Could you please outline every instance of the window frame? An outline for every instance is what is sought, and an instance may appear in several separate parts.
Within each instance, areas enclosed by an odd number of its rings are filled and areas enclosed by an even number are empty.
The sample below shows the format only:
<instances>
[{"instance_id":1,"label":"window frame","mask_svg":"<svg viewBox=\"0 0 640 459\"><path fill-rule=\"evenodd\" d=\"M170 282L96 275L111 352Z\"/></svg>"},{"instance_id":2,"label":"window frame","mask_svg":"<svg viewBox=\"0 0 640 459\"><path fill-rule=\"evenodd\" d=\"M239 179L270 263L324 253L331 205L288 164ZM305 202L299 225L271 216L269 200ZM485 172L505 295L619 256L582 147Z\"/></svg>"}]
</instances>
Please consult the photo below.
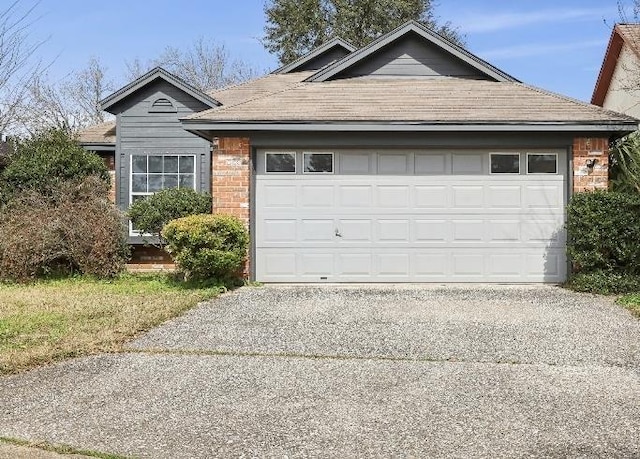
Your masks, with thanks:
<instances>
[{"instance_id":1,"label":"window frame","mask_svg":"<svg viewBox=\"0 0 640 459\"><path fill-rule=\"evenodd\" d=\"M297 174L298 166L298 162L297 158L298 156L297 152L293 151L264 151L264 173L270 175L293 175ZM268 171L267 166L268 164L267 159L268 155L288 155L293 156L294 160L294 171Z\"/></svg>"},{"instance_id":2,"label":"window frame","mask_svg":"<svg viewBox=\"0 0 640 459\"><path fill-rule=\"evenodd\" d=\"M526 152L526 175L559 175L559 154L554 152ZM529 172L529 156L541 156L543 155L548 156L554 156L555 160L555 172Z\"/></svg>"},{"instance_id":3,"label":"window frame","mask_svg":"<svg viewBox=\"0 0 640 459\"><path fill-rule=\"evenodd\" d=\"M492 152L488 155L490 156L489 167L489 175L521 175L522 171L522 157L521 153L515 152ZM515 156L518 155L518 172L493 172L492 167L492 160L493 156Z\"/></svg>"},{"instance_id":4,"label":"window frame","mask_svg":"<svg viewBox=\"0 0 640 459\"><path fill-rule=\"evenodd\" d=\"M331 175L335 174L335 153L326 151L306 151L302 153L302 175ZM306 171L306 166L305 155L313 155L315 154L326 155L331 155L331 172L322 172Z\"/></svg>"},{"instance_id":5,"label":"window frame","mask_svg":"<svg viewBox=\"0 0 640 459\"><path fill-rule=\"evenodd\" d=\"M128 206L130 206L134 203L133 196L142 196L147 197L165 189L152 192L149 191L143 192L133 192L133 179L134 175L133 166L133 158L136 156L141 156L146 157L147 165L147 172L144 173L147 177L147 189L148 191L149 166L149 157L161 157L164 162L164 157L169 156L174 156L178 157L178 171L174 174L178 176L178 188L180 188L180 175L193 175L193 190L197 191L199 190L198 181L198 173L197 154L181 154L177 153L157 154L150 153L140 154L129 154L129 178L128 201ZM180 157L189 157L193 158L193 172L188 174L180 172ZM129 237L139 237L152 236L133 229L132 223L129 219L128 223L129 233ZM165 176L164 170L162 173L150 173L156 175ZM171 173L166 175L172 175ZM142 173L137 173L141 175Z\"/></svg>"}]
</instances>

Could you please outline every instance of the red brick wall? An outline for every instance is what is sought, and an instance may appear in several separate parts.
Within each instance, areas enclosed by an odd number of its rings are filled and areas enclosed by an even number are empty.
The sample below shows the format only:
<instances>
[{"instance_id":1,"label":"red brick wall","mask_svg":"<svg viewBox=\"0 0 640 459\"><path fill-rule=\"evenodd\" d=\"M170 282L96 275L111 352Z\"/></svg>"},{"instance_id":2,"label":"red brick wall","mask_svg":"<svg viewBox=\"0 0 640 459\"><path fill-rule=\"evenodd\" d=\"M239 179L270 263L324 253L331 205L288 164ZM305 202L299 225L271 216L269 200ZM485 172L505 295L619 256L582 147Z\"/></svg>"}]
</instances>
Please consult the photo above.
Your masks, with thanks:
<instances>
[{"instance_id":1,"label":"red brick wall","mask_svg":"<svg viewBox=\"0 0 640 459\"><path fill-rule=\"evenodd\" d=\"M249 221L250 177L251 172L250 157L250 144L248 138L219 138L212 156L212 187L211 192L213 199L213 212L230 214L240 218L248 225Z\"/></svg>"},{"instance_id":2,"label":"red brick wall","mask_svg":"<svg viewBox=\"0 0 640 459\"><path fill-rule=\"evenodd\" d=\"M212 159L212 187L211 192L213 200L213 213L223 213L233 215L243 220L248 229L250 218L250 196L251 162L250 142L248 138L219 138L215 144ZM249 276L251 259L247 258L244 273L245 277Z\"/></svg>"},{"instance_id":3,"label":"red brick wall","mask_svg":"<svg viewBox=\"0 0 640 459\"><path fill-rule=\"evenodd\" d=\"M573 146L573 192L592 191L598 189L608 189L608 166L609 142L607 138L575 138ZM587 167L587 163L595 159L596 162L593 168Z\"/></svg>"}]
</instances>

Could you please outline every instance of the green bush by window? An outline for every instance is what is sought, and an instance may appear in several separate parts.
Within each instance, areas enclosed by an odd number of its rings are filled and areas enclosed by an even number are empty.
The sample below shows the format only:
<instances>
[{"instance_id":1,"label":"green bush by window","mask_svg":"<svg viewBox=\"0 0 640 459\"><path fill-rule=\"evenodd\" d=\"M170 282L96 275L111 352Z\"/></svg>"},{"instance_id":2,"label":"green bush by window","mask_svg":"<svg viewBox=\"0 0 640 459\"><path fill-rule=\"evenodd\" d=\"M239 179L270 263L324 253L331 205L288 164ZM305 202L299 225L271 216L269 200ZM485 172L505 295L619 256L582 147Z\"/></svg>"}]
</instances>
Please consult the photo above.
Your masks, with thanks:
<instances>
[{"instance_id":1,"label":"green bush by window","mask_svg":"<svg viewBox=\"0 0 640 459\"><path fill-rule=\"evenodd\" d=\"M179 270L184 273L186 279L194 280L215 279L225 282L229 282L241 277L246 258L249 239L248 233L242 221L235 217L229 215L215 214L205 214L185 217L169 222L162 231L162 235L167 241L167 250L172 256Z\"/></svg>"},{"instance_id":2,"label":"green bush by window","mask_svg":"<svg viewBox=\"0 0 640 459\"><path fill-rule=\"evenodd\" d=\"M586 193L577 193L572 197L567 210L568 252L573 265L573 275L568 284L579 290L603 293L617 293L639 289L640 263L640 194L633 194L603 191Z\"/></svg>"},{"instance_id":3,"label":"green bush by window","mask_svg":"<svg viewBox=\"0 0 640 459\"><path fill-rule=\"evenodd\" d=\"M201 194L189 188L173 188L160 191L146 198L133 202L128 211L128 215L135 230L158 239L159 245L164 245L161 235L163 227L170 221L191 215L211 213L212 197L207 194Z\"/></svg>"}]
</instances>

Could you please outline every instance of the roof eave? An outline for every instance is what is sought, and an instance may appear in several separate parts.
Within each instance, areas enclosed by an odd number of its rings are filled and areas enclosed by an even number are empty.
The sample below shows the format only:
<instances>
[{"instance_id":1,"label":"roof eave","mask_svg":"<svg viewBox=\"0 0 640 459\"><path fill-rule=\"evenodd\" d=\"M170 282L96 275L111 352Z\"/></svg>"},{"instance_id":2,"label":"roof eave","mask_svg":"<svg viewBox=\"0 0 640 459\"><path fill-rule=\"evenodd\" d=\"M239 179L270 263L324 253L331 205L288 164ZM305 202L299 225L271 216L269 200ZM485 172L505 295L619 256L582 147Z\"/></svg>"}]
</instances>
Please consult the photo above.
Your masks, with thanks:
<instances>
[{"instance_id":1,"label":"roof eave","mask_svg":"<svg viewBox=\"0 0 640 459\"><path fill-rule=\"evenodd\" d=\"M339 46L350 53L354 52L356 48L345 40L344 40L339 37L335 37L335 38L324 44L312 50L308 53L292 62L281 67L272 72L274 74L285 74L293 71L310 61L324 54L337 46Z\"/></svg>"},{"instance_id":2,"label":"roof eave","mask_svg":"<svg viewBox=\"0 0 640 459\"><path fill-rule=\"evenodd\" d=\"M332 131L349 132L435 132L439 131L454 132L500 132L504 131L521 132L608 132L625 134L638 130L638 124L630 121L592 122L524 122L516 121L484 122L467 122L463 121L442 123L402 121L390 122L361 122L283 121L279 122L269 121L211 121L192 119L182 119L182 124L185 129L191 132L197 132L201 135L208 131L305 131L328 132Z\"/></svg>"},{"instance_id":3,"label":"roof eave","mask_svg":"<svg viewBox=\"0 0 640 459\"><path fill-rule=\"evenodd\" d=\"M157 79L162 79L178 88L211 108L222 105L221 103L175 76L161 67L156 67L150 71L100 101L99 104L103 110L111 113L109 109L139 90L151 83Z\"/></svg>"},{"instance_id":4,"label":"roof eave","mask_svg":"<svg viewBox=\"0 0 640 459\"><path fill-rule=\"evenodd\" d=\"M385 46L410 32L416 33L473 67L498 81L520 82L520 81L459 46L451 42L434 31L415 21L409 21L392 31L378 38L368 45L354 52L340 60L320 70L304 81L315 82L325 81L353 66Z\"/></svg>"},{"instance_id":5,"label":"roof eave","mask_svg":"<svg viewBox=\"0 0 640 459\"><path fill-rule=\"evenodd\" d=\"M598 77L591 100L592 104L600 106L603 106L616 66L618 59L624 43L623 39L616 27L614 27L606 50L605 55Z\"/></svg>"}]
</instances>

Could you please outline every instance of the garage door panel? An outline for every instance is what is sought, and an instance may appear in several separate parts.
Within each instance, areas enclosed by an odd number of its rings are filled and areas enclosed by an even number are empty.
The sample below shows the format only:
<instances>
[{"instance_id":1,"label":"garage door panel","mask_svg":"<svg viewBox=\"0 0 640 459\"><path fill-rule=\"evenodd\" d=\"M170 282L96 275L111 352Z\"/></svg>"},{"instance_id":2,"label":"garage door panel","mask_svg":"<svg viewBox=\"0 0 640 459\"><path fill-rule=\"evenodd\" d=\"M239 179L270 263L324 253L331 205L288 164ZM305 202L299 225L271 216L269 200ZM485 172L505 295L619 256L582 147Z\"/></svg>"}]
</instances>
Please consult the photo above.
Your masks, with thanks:
<instances>
[{"instance_id":1,"label":"garage door panel","mask_svg":"<svg viewBox=\"0 0 640 459\"><path fill-rule=\"evenodd\" d=\"M373 189L373 185L341 185L339 188L339 196L340 194L339 206L343 208L371 208L372 204Z\"/></svg>"},{"instance_id":2,"label":"garage door panel","mask_svg":"<svg viewBox=\"0 0 640 459\"><path fill-rule=\"evenodd\" d=\"M361 154L357 154L341 155L340 160L340 173L345 174L361 174L368 175L371 171L371 155L365 153Z\"/></svg>"},{"instance_id":3,"label":"garage door panel","mask_svg":"<svg viewBox=\"0 0 640 459\"><path fill-rule=\"evenodd\" d=\"M482 281L495 282L562 282L567 274L562 249L550 249L542 251L535 249L512 249L499 253L487 248L466 249L464 253L457 253L448 249L377 249L373 251L366 249L354 249L346 253L340 249L307 249L302 254L298 248L270 248L262 250L256 265L261 281L266 282L474 282Z\"/></svg>"},{"instance_id":4,"label":"garage door panel","mask_svg":"<svg viewBox=\"0 0 640 459\"><path fill-rule=\"evenodd\" d=\"M414 162L415 174L436 175L445 175L447 168L447 156L443 154L415 154Z\"/></svg>"},{"instance_id":5,"label":"garage door panel","mask_svg":"<svg viewBox=\"0 0 640 459\"><path fill-rule=\"evenodd\" d=\"M331 219L322 220L320 219L300 219L300 243L315 243L320 242L333 243L335 236L335 222Z\"/></svg>"},{"instance_id":6,"label":"garage door panel","mask_svg":"<svg viewBox=\"0 0 640 459\"><path fill-rule=\"evenodd\" d=\"M444 280L448 278L450 273L449 262L449 254L444 251L431 251L427 252L416 252L413 256L413 268L412 273L415 278L419 280L428 281Z\"/></svg>"},{"instance_id":7,"label":"garage door panel","mask_svg":"<svg viewBox=\"0 0 640 459\"><path fill-rule=\"evenodd\" d=\"M378 154L378 167L377 174L382 175L388 174L390 175L399 174L403 175L409 173L409 160L408 155L402 154Z\"/></svg>"},{"instance_id":8,"label":"garage door panel","mask_svg":"<svg viewBox=\"0 0 640 459\"><path fill-rule=\"evenodd\" d=\"M269 209L276 208L284 208L295 209L297 206L297 187L294 185L273 185L266 186L263 194L265 208Z\"/></svg>"},{"instance_id":9,"label":"garage door panel","mask_svg":"<svg viewBox=\"0 0 640 459\"><path fill-rule=\"evenodd\" d=\"M429 243L437 242L444 243L448 241L450 232L449 223L447 220L437 219L432 220L416 219L414 222L414 241L418 243L424 242Z\"/></svg>"},{"instance_id":10,"label":"garage door panel","mask_svg":"<svg viewBox=\"0 0 640 459\"><path fill-rule=\"evenodd\" d=\"M447 186L441 185L416 185L413 187L414 203L414 207L420 209L443 209L449 207L448 192Z\"/></svg>"},{"instance_id":11,"label":"garage door panel","mask_svg":"<svg viewBox=\"0 0 640 459\"><path fill-rule=\"evenodd\" d=\"M336 174L258 175L256 179L255 239L257 280L270 282L562 282L566 277L565 235L565 180L563 175L488 174L488 155L372 152L336 156Z\"/></svg>"},{"instance_id":12,"label":"garage door panel","mask_svg":"<svg viewBox=\"0 0 640 459\"><path fill-rule=\"evenodd\" d=\"M453 242L476 242L484 240L484 229L485 225L482 220L452 220L453 236Z\"/></svg>"},{"instance_id":13,"label":"garage door panel","mask_svg":"<svg viewBox=\"0 0 640 459\"><path fill-rule=\"evenodd\" d=\"M329 253L303 253L298 254L299 266L298 270L301 275L308 278L315 278L328 277L333 275L335 271L335 258L333 254Z\"/></svg>"},{"instance_id":14,"label":"garage door panel","mask_svg":"<svg viewBox=\"0 0 640 459\"><path fill-rule=\"evenodd\" d=\"M522 186L518 185L488 185L488 198L487 207L492 208L521 209L522 205Z\"/></svg>"},{"instance_id":15,"label":"garage door panel","mask_svg":"<svg viewBox=\"0 0 640 459\"><path fill-rule=\"evenodd\" d=\"M410 278L410 255L407 253L382 253L376 255L375 259L376 263L377 273L380 276L391 276L403 279Z\"/></svg>"},{"instance_id":16,"label":"garage door panel","mask_svg":"<svg viewBox=\"0 0 640 459\"><path fill-rule=\"evenodd\" d=\"M521 222L518 220L497 220L493 219L488 221L489 231L489 238L490 242L516 242L521 241Z\"/></svg>"},{"instance_id":17,"label":"garage door panel","mask_svg":"<svg viewBox=\"0 0 640 459\"><path fill-rule=\"evenodd\" d=\"M465 254L458 254L456 253L452 255L453 261L452 265L453 269L453 273L452 274L454 278L460 276L471 277L482 277L485 271L484 266L484 257L480 254L473 254L469 253Z\"/></svg>"},{"instance_id":18,"label":"garage door panel","mask_svg":"<svg viewBox=\"0 0 640 459\"><path fill-rule=\"evenodd\" d=\"M403 208L407 209L411 207L410 200L410 187L405 185L380 185L376 187L377 203L378 206L384 208Z\"/></svg>"},{"instance_id":19,"label":"garage door panel","mask_svg":"<svg viewBox=\"0 0 640 459\"><path fill-rule=\"evenodd\" d=\"M523 265L524 257L520 254L491 254L488 259L489 265L489 272L491 276L508 276L516 278L522 277L523 271Z\"/></svg>"},{"instance_id":20,"label":"garage door panel","mask_svg":"<svg viewBox=\"0 0 640 459\"><path fill-rule=\"evenodd\" d=\"M338 273L340 277L368 279L373 278L373 257L371 253L341 253L337 255Z\"/></svg>"},{"instance_id":21,"label":"garage door panel","mask_svg":"<svg viewBox=\"0 0 640 459\"><path fill-rule=\"evenodd\" d=\"M335 208L334 195L334 186L330 185L326 185L324 186L315 184L309 185L303 184L299 186L301 203L302 207L309 208L320 208L333 209Z\"/></svg>"},{"instance_id":22,"label":"garage door panel","mask_svg":"<svg viewBox=\"0 0 640 459\"><path fill-rule=\"evenodd\" d=\"M377 222L377 241L384 242L392 242L409 243L410 239L410 224L409 220L387 219L379 219Z\"/></svg>"},{"instance_id":23,"label":"garage door panel","mask_svg":"<svg viewBox=\"0 0 640 459\"><path fill-rule=\"evenodd\" d=\"M268 243L271 242L297 242L297 220L291 219L287 220L277 219L273 220L269 219L264 221L263 225L264 231L264 242Z\"/></svg>"},{"instance_id":24,"label":"garage door panel","mask_svg":"<svg viewBox=\"0 0 640 459\"><path fill-rule=\"evenodd\" d=\"M543 185L534 184L525 186L525 207L532 209L543 209L546 211L553 209L557 210L564 208L564 194L562 186L562 183L554 183Z\"/></svg>"},{"instance_id":25,"label":"garage door panel","mask_svg":"<svg viewBox=\"0 0 640 459\"><path fill-rule=\"evenodd\" d=\"M483 174L483 155L473 154L453 154L452 157L453 174L456 175L478 174Z\"/></svg>"},{"instance_id":26,"label":"garage door panel","mask_svg":"<svg viewBox=\"0 0 640 459\"><path fill-rule=\"evenodd\" d=\"M534 243L537 242L547 243L564 244L565 240L565 232L562 225L562 222L557 220L536 220L532 221L527 221L523 222L523 226L525 241Z\"/></svg>"},{"instance_id":27,"label":"garage door panel","mask_svg":"<svg viewBox=\"0 0 640 459\"><path fill-rule=\"evenodd\" d=\"M452 185L453 203L453 207L458 209L477 208L484 208L484 187L479 185Z\"/></svg>"}]
</instances>

